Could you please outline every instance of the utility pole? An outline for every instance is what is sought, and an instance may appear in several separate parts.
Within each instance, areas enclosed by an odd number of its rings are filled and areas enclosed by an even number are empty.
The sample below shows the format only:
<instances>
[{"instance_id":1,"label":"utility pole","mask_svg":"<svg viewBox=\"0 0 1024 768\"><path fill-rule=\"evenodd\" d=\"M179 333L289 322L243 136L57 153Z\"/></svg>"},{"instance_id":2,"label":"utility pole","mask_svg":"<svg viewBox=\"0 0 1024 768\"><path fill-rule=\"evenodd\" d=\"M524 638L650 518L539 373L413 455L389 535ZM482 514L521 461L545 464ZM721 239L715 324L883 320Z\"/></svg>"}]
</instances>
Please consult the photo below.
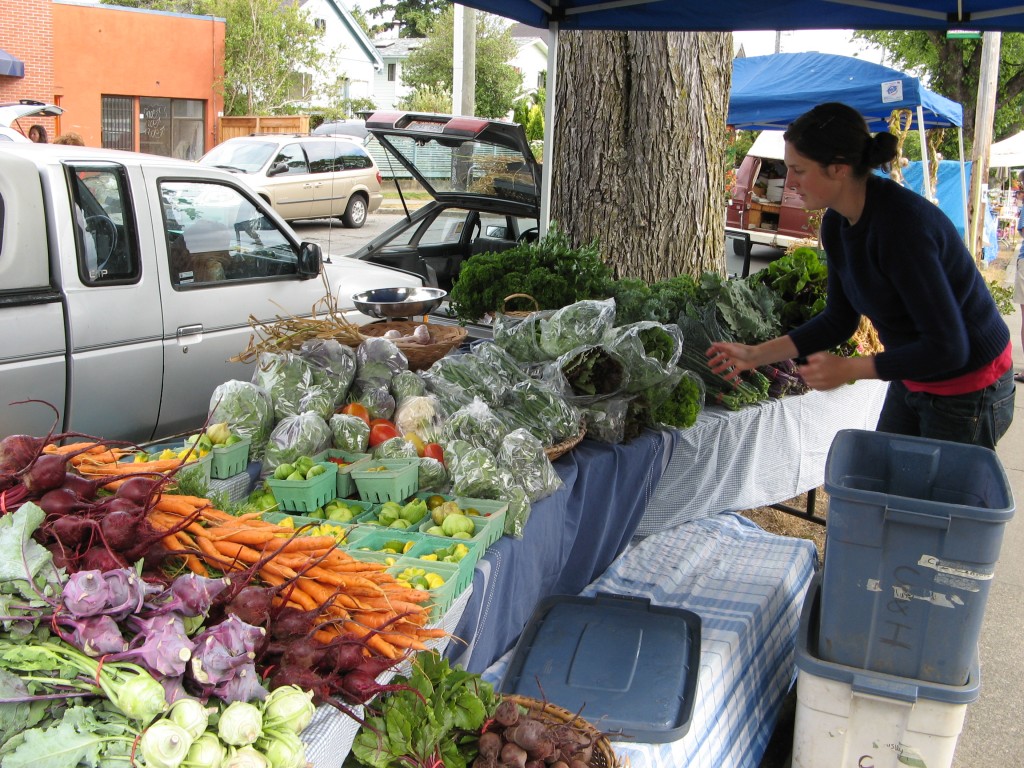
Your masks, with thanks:
<instances>
[{"instance_id":1,"label":"utility pole","mask_svg":"<svg viewBox=\"0 0 1024 768\"><path fill-rule=\"evenodd\" d=\"M455 2L453 9L454 18L453 29L453 67L452 110L453 114L459 114L463 100L462 93L464 74L464 48L463 44L464 34L464 19L465 7Z\"/></svg>"},{"instance_id":2,"label":"utility pole","mask_svg":"<svg viewBox=\"0 0 1024 768\"><path fill-rule=\"evenodd\" d=\"M968 246L977 263L981 264L983 259L982 240L987 200L983 199L983 191L987 184L989 164L989 154L992 141L996 94L1000 58L1001 32L984 32L982 40L982 60L976 109L974 143L973 142Z\"/></svg>"},{"instance_id":3,"label":"utility pole","mask_svg":"<svg viewBox=\"0 0 1024 768\"><path fill-rule=\"evenodd\" d=\"M475 114L475 110L476 26L476 10L468 7L464 11L463 33L462 40L462 52L463 64L461 98L460 106L462 115L471 116Z\"/></svg>"}]
</instances>

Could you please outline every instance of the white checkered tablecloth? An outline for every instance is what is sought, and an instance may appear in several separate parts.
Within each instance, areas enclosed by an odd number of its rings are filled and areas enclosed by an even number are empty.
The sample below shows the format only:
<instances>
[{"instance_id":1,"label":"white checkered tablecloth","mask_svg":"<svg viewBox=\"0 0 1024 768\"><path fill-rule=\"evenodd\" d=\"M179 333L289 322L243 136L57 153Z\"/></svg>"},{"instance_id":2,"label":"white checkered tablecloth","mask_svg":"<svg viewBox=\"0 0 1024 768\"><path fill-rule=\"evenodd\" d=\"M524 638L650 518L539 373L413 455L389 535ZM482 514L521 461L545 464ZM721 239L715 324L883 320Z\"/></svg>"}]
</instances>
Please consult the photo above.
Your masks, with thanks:
<instances>
[{"instance_id":1,"label":"white checkered tablecloth","mask_svg":"<svg viewBox=\"0 0 1024 768\"><path fill-rule=\"evenodd\" d=\"M730 511L740 511L785 501L823 484L826 457L836 432L848 428L874 430L888 384L874 380L856 382L828 392L815 391L729 411L719 407L705 408L692 428L668 432L675 444L667 452L668 462L635 534L644 537L695 519Z\"/></svg>"},{"instance_id":2,"label":"white checkered tablecloth","mask_svg":"<svg viewBox=\"0 0 1024 768\"><path fill-rule=\"evenodd\" d=\"M613 746L623 765L638 768L758 768L778 718L780 706L795 677L795 642L804 595L814 570L817 552L810 541L769 534L739 515L726 513L693 521L645 538L625 552L581 594L589 596L604 593L648 598L654 605L687 609L698 614L702 619L699 677L689 732L677 741L661 744L644 744L618 740ZM511 651L484 672L484 678L498 686L511 657Z\"/></svg>"}]
</instances>

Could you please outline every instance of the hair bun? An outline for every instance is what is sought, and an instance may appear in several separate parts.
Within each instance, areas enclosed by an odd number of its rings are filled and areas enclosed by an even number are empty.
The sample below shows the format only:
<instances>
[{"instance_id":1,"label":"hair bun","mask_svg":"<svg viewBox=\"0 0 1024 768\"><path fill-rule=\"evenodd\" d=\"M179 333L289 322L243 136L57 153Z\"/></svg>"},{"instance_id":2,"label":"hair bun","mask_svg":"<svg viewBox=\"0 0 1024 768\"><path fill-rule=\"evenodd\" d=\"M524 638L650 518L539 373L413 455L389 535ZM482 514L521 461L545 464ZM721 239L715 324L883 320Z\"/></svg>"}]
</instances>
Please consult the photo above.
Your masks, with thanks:
<instances>
[{"instance_id":1,"label":"hair bun","mask_svg":"<svg viewBox=\"0 0 1024 768\"><path fill-rule=\"evenodd\" d=\"M878 132L864 145L864 163L871 167L876 167L892 161L897 155L898 140L896 136L888 132Z\"/></svg>"}]
</instances>

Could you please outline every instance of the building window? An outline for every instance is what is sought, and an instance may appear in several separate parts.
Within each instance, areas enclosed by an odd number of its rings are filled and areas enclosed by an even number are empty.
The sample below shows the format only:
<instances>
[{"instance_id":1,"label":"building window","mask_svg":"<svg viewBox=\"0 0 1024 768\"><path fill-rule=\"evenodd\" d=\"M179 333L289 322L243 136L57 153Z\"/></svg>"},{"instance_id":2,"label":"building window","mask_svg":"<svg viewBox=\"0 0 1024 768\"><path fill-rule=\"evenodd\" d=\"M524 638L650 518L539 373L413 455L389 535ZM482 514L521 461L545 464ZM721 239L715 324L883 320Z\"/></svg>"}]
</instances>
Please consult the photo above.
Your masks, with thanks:
<instances>
[{"instance_id":1,"label":"building window","mask_svg":"<svg viewBox=\"0 0 1024 768\"><path fill-rule=\"evenodd\" d=\"M204 153L205 117L205 101L197 100L139 97L140 116L139 127L141 151L148 153L188 160L198 160Z\"/></svg>"},{"instance_id":2,"label":"building window","mask_svg":"<svg viewBox=\"0 0 1024 768\"><path fill-rule=\"evenodd\" d=\"M106 148L130 151L134 150L134 98L127 96L114 96L102 95L101 100L101 125L102 147Z\"/></svg>"},{"instance_id":3,"label":"building window","mask_svg":"<svg viewBox=\"0 0 1024 768\"><path fill-rule=\"evenodd\" d=\"M326 21L321 18L315 18L313 24L314 22L314 27L317 31L324 32L326 28Z\"/></svg>"},{"instance_id":4,"label":"building window","mask_svg":"<svg viewBox=\"0 0 1024 768\"><path fill-rule=\"evenodd\" d=\"M390 83L396 81L397 77L397 63L389 63L387 66L387 79Z\"/></svg>"}]
</instances>

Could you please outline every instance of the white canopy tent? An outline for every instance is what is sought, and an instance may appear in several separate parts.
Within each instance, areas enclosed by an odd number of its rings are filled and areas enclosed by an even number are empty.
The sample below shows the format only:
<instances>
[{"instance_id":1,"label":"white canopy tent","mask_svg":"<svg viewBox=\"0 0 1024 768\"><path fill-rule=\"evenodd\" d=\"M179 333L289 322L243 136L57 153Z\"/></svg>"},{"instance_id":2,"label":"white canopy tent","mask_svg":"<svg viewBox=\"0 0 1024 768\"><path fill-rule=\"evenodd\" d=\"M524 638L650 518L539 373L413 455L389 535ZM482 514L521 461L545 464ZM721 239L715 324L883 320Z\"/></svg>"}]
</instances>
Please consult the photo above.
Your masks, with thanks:
<instances>
[{"instance_id":1,"label":"white canopy tent","mask_svg":"<svg viewBox=\"0 0 1024 768\"><path fill-rule=\"evenodd\" d=\"M1024 131L1004 140L993 143L990 148L989 166L993 168L1001 168L1024 167Z\"/></svg>"}]
</instances>

